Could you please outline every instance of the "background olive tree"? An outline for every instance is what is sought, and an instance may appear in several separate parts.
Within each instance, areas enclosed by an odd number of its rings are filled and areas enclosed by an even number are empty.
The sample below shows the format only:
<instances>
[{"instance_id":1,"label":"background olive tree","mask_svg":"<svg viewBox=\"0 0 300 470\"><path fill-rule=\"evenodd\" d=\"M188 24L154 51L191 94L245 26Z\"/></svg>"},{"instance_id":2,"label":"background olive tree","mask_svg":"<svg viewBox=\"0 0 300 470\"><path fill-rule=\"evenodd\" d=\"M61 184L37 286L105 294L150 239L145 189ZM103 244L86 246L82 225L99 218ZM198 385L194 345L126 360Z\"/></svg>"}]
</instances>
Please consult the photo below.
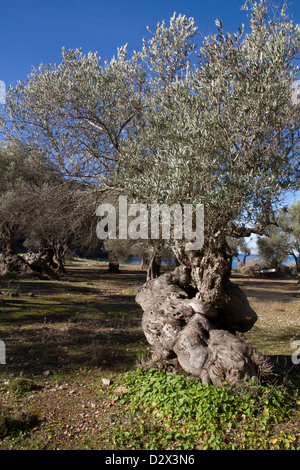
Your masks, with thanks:
<instances>
[{"instance_id":1,"label":"background olive tree","mask_svg":"<svg viewBox=\"0 0 300 470\"><path fill-rule=\"evenodd\" d=\"M50 162L41 153L31 150L27 147L15 141L11 141L1 145L0 150L0 167L1 171L0 192L0 243L2 250L1 268L2 272L13 271L21 271L27 268L23 258L16 253L16 243L18 239L25 239L29 234L36 216L37 206L42 188L50 185L57 184L58 178L55 170Z\"/></svg>"},{"instance_id":2,"label":"background olive tree","mask_svg":"<svg viewBox=\"0 0 300 470\"><path fill-rule=\"evenodd\" d=\"M246 264L246 261L247 257L251 255L251 249L247 244L245 238L231 238L227 240L227 242L231 251L232 257L236 257L237 261L239 267ZM240 259L241 255L243 257L242 262Z\"/></svg>"},{"instance_id":3,"label":"background olive tree","mask_svg":"<svg viewBox=\"0 0 300 470\"><path fill-rule=\"evenodd\" d=\"M99 194L89 186L64 179L62 174L57 169L44 155L23 146L16 141L1 145L0 154L1 180L0 185L0 245L2 249L1 268L2 272L34 270L58 279L57 274L65 272L64 263L64 253L75 245L78 248L85 246L90 238ZM25 258L16 252L16 241L23 241L24 247L33 249L35 253L28 254Z\"/></svg>"},{"instance_id":4,"label":"background olive tree","mask_svg":"<svg viewBox=\"0 0 300 470\"><path fill-rule=\"evenodd\" d=\"M300 202L298 201L288 207L280 210L277 216L277 224L273 226L268 227L264 236L257 239L257 243L259 254L261 257L269 267L273 267L280 268L283 262L287 260L289 256L293 257L295 264L298 281L299 283L300 275Z\"/></svg>"}]
</instances>

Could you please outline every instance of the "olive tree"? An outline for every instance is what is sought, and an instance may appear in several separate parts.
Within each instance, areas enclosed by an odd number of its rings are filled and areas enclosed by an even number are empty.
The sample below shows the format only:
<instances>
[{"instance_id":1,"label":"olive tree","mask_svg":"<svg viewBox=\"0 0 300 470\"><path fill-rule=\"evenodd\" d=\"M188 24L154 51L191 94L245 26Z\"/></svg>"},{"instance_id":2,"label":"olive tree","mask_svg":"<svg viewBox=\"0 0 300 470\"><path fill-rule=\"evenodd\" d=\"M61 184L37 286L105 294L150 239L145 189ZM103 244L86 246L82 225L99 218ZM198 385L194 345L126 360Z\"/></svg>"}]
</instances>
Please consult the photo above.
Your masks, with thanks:
<instances>
[{"instance_id":1,"label":"olive tree","mask_svg":"<svg viewBox=\"0 0 300 470\"><path fill-rule=\"evenodd\" d=\"M53 166L41 153L33 151L30 148L26 147L15 141L10 141L1 145L0 150L0 167L1 171L0 194L0 243L2 250L1 269L2 273L9 271L13 271L26 272L30 268L24 258L16 253L15 245L18 238L26 239L32 229L37 213L37 207L40 203L41 192L43 187L53 186L58 183L58 177ZM52 274L50 268L48 273Z\"/></svg>"},{"instance_id":2,"label":"olive tree","mask_svg":"<svg viewBox=\"0 0 300 470\"><path fill-rule=\"evenodd\" d=\"M51 162L42 154L31 150L16 142L10 142L0 147L0 167L1 171L0 194L0 245L2 249L1 272L16 271L26 273L33 271L58 279L58 274L65 272L64 265L64 252L73 245L80 246L84 244L90 235L91 227L97 204L96 192L85 186L64 179L61 174ZM35 249L36 253L31 252L24 256L16 253L15 247L17 239L25 240L24 246Z\"/></svg>"},{"instance_id":3,"label":"olive tree","mask_svg":"<svg viewBox=\"0 0 300 470\"><path fill-rule=\"evenodd\" d=\"M300 201L297 201L288 208L289 209L282 210L278 218L278 224L280 228L283 233L287 238L287 242L285 248L286 253L288 256L292 256L295 262L297 275L298 279L298 283L300 283Z\"/></svg>"},{"instance_id":4,"label":"olive tree","mask_svg":"<svg viewBox=\"0 0 300 470\"><path fill-rule=\"evenodd\" d=\"M236 258L239 266L247 264L246 263L246 258L251 255L251 250L249 246L247 244L244 238L238 239L240 238L231 238L227 240L227 242L231 251L231 255ZM242 262L239 258L240 253L241 254L243 255L243 260Z\"/></svg>"},{"instance_id":5,"label":"olive tree","mask_svg":"<svg viewBox=\"0 0 300 470\"><path fill-rule=\"evenodd\" d=\"M278 213L276 219L276 224L267 228L265 235L257 240L257 244L260 256L264 259L266 263L273 267L279 268L282 263L290 256L292 256L295 262L297 277L298 275L298 283L300 278L300 202L298 201L289 207L281 209Z\"/></svg>"},{"instance_id":6,"label":"olive tree","mask_svg":"<svg viewBox=\"0 0 300 470\"><path fill-rule=\"evenodd\" d=\"M146 283L135 298L144 310L143 329L158 359L168 361L175 358L186 371L217 385L226 380L234 382L244 375L257 375L256 352L235 336L236 331L244 332L252 327L257 317L242 291L230 281L232 255L227 240L264 233L265 227L272 223L274 207L285 192L299 183L299 103L293 100L293 85L297 72L295 60L299 51L300 29L287 15L285 6L271 18L265 0L259 2L247 2L244 7L250 21L235 33L226 33L220 20L216 21L217 32L206 37L200 46L196 45L197 29L194 19L174 14L167 26L165 21L158 24L150 40L144 41L142 50L127 60L126 47L119 48L117 57L102 66L96 53L82 54L80 50L62 51L62 62L56 66L43 66L32 72L27 81L7 91L6 118L10 132L48 152L68 176L98 180L101 187L122 189L135 201L147 204L203 204L205 209L204 244L202 250L187 250L184 239L172 241L175 258L180 264L173 273L165 274Z\"/></svg>"},{"instance_id":7,"label":"olive tree","mask_svg":"<svg viewBox=\"0 0 300 470\"><path fill-rule=\"evenodd\" d=\"M225 33L221 20L216 21L217 33L206 37L197 52L197 61L194 69L187 63L170 77L169 57L176 51L176 35L172 29L160 24L143 52L151 65L150 81L154 82L155 93L149 96L149 104L144 113L144 122L137 137L127 140L124 161L128 186L144 200L173 204L177 202L193 204L202 203L205 208L205 241L202 251L186 251L184 243L174 242L174 251L181 264L173 274L165 275L145 285L136 298L144 310L143 327L149 342L154 346L157 357L167 360L176 356L183 369L217 385L224 380L235 381L240 375L257 373L256 355L231 333L248 331L258 318L243 293L230 279L231 269L231 252L226 239L261 234L274 219L274 209L286 191L297 186L299 178L299 105L293 101L293 85L297 72L295 64L300 44L300 27L287 17L285 7L274 17L270 17L265 2L258 3L250 2L244 7L250 16L247 28L243 26L235 34Z\"/></svg>"},{"instance_id":8,"label":"olive tree","mask_svg":"<svg viewBox=\"0 0 300 470\"><path fill-rule=\"evenodd\" d=\"M32 209L26 232L27 236L26 245L30 248L34 248L39 252L36 254L32 253L27 256L27 260L36 264L41 259L46 257L49 265L59 274L66 274L65 263L65 255L68 250L74 248L81 248L88 245L93 224L94 217L97 205L97 194L89 187L83 186L71 181L60 179L54 184L41 184L37 191L31 193L28 199Z\"/></svg>"},{"instance_id":9,"label":"olive tree","mask_svg":"<svg viewBox=\"0 0 300 470\"><path fill-rule=\"evenodd\" d=\"M266 228L266 234L262 237L258 238L257 243L258 253L261 259L265 262L268 267L275 268L279 269L284 261L289 257L286 250L288 242L287 235L282 232L279 227L273 226Z\"/></svg>"}]
</instances>

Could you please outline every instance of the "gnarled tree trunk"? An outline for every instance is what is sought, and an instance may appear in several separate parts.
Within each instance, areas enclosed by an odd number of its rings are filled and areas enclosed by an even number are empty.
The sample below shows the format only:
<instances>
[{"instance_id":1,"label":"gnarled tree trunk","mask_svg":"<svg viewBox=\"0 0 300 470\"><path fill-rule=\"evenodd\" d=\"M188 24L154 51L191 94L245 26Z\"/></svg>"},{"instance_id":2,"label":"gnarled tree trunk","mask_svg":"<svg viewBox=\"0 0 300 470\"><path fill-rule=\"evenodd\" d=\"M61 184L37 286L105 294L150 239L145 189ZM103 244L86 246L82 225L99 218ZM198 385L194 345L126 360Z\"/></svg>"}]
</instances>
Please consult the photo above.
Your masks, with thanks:
<instances>
[{"instance_id":1,"label":"gnarled tree trunk","mask_svg":"<svg viewBox=\"0 0 300 470\"><path fill-rule=\"evenodd\" d=\"M27 253L25 257L27 263L32 271L36 272L39 276L46 276L54 280L60 280L59 275L56 270L58 266L53 259L54 254L54 250L49 248L42 251L36 254L32 252Z\"/></svg>"},{"instance_id":2,"label":"gnarled tree trunk","mask_svg":"<svg viewBox=\"0 0 300 470\"><path fill-rule=\"evenodd\" d=\"M1 244L2 246L2 253L0 265L0 274L3 275L11 272L22 273L26 272L28 266L22 256L18 255L15 250L15 241L18 228L17 226L6 224L2 224L1 228L2 236Z\"/></svg>"},{"instance_id":3,"label":"gnarled tree trunk","mask_svg":"<svg viewBox=\"0 0 300 470\"><path fill-rule=\"evenodd\" d=\"M257 318L246 297L239 287L230 281L231 267L231 258L230 251L225 243L213 243L205 247L204 254L198 252L186 251L180 246L174 248L175 254L181 265L172 272L146 282L138 292L136 300L144 310L142 325L147 340L154 347L153 358L158 361L165 361L176 358L185 371L198 377L203 381L219 386L225 381L234 383L246 376L251 377L259 374L259 365L263 356L236 336L236 332L246 332L253 326Z\"/></svg>"},{"instance_id":4,"label":"gnarled tree trunk","mask_svg":"<svg viewBox=\"0 0 300 470\"><path fill-rule=\"evenodd\" d=\"M60 243L59 243L55 245L55 256L57 263L57 272L60 274L67 274L67 271L65 267L65 254L68 248Z\"/></svg>"},{"instance_id":5,"label":"gnarled tree trunk","mask_svg":"<svg viewBox=\"0 0 300 470\"><path fill-rule=\"evenodd\" d=\"M30 272L30 268L24 258L16 253L11 251L3 251L0 266L0 274L3 275L10 273L26 274L26 273Z\"/></svg>"}]
</instances>

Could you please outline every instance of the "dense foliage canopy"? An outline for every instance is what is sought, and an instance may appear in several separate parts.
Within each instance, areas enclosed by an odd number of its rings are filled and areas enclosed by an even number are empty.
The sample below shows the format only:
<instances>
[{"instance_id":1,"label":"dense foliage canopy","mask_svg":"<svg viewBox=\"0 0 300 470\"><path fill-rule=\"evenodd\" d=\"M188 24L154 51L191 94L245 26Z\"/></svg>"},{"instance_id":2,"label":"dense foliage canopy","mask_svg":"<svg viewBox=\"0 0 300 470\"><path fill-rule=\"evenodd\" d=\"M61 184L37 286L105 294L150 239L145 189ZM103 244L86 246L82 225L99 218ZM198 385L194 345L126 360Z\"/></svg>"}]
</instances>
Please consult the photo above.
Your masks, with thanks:
<instances>
[{"instance_id":1,"label":"dense foliage canopy","mask_svg":"<svg viewBox=\"0 0 300 470\"><path fill-rule=\"evenodd\" d=\"M248 23L240 27L236 33L226 33L221 20L216 20L217 32L204 38L200 47L195 41L200 38L194 19L175 13L167 26L165 21L159 23L148 41L144 40L143 49L127 59L127 46L120 47L116 57L102 65L96 52L85 55L79 50L61 50L62 62L57 65L41 66L8 92L5 120L9 133L37 148L46 151L55 163L69 176L97 180L102 187L122 189L137 200L148 203L203 203L205 207L206 239L224 239L228 236L241 237L261 232L272 219L274 203L278 202L283 192L295 188L299 180L299 102L293 99L293 85L297 77L296 61L300 43L300 27L287 16L286 5L274 14L268 10L266 1L258 2L249 1L243 7L248 17Z\"/></svg>"}]
</instances>

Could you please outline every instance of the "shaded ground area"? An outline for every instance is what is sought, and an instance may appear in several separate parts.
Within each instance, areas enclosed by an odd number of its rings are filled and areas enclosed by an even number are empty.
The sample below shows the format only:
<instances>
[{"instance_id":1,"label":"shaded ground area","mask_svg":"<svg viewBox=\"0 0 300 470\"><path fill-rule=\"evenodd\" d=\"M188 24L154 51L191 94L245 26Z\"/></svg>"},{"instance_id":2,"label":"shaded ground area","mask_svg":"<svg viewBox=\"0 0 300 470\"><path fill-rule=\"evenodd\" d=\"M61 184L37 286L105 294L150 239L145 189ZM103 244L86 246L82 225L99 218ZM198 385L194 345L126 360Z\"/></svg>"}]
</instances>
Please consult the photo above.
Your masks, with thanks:
<instances>
[{"instance_id":1,"label":"shaded ground area","mask_svg":"<svg viewBox=\"0 0 300 470\"><path fill-rule=\"evenodd\" d=\"M0 279L0 339L6 344L6 364L0 364L0 449L113 449L112 437L115 424L121 418L126 426L130 425L132 416L122 415L122 408L111 396L123 373L135 367L150 350L140 325L142 312L134 299L138 287L145 282L145 273L136 266L121 266L121 274L109 274L105 264L78 260L67 265L68 273L62 282L20 279L15 277ZM251 331L243 335L244 339L255 345L261 351L272 356L276 363L295 373L300 368L292 363L293 341L300 340L299 322L300 314L299 289L293 281L243 278L234 279L245 291L258 315L259 319ZM24 431L19 430L5 437L1 436L1 407L24 410L38 419L38 424ZM14 383L23 378L28 378L34 386L28 390L16 393L13 387Z\"/></svg>"},{"instance_id":2,"label":"shaded ground area","mask_svg":"<svg viewBox=\"0 0 300 470\"><path fill-rule=\"evenodd\" d=\"M0 283L1 298L0 303L0 335L6 346L7 366L16 373L22 371L34 373L41 373L50 368L57 371L67 366L82 365L112 365L123 368L127 364L132 363L132 351L136 354L141 344L145 344L144 336L140 326L141 310L135 302L134 298L137 287L144 282L144 273L140 271L126 270L116 277L104 271L100 271L98 266L86 266L86 269L70 265L68 269L69 277L62 282L48 281L7 280Z\"/></svg>"}]
</instances>

